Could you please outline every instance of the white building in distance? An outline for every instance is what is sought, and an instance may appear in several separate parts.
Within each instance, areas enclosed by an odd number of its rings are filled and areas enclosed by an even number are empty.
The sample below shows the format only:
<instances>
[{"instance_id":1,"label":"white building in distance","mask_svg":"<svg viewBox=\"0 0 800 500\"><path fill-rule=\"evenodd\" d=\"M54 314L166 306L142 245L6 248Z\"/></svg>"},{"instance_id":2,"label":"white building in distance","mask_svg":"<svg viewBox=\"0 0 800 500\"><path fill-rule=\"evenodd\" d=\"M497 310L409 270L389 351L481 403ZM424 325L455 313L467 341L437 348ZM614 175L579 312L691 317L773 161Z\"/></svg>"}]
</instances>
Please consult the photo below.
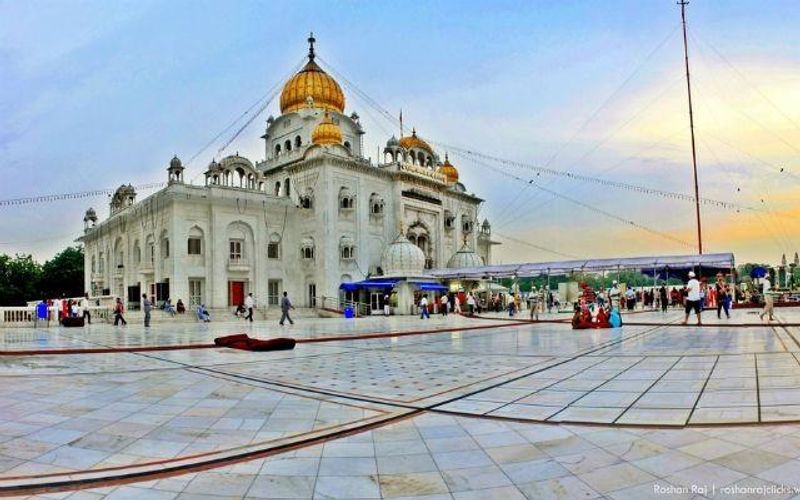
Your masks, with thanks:
<instances>
[{"instance_id":1,"label":"white building in distance","mask_svg":"<svg viewBox=\"0 0 800 500\"><path fill-rule=\"evenodd\" d=\"M144 292L160 301L181 299L188 307L202 303L213 309L241 304L247 293L253 292L260 305L276 306L285 290L298 306L310 307L321 297L357 298L379 309L398 281L424 280L425 269L491 261L491 230L488 221L479 224L477 217L481 199L465 191L456 168L413 131L411 135L387 140L383 160L373 164L362 154L363 129L356 113L345 114L345 97L339 84L316 64L312 35L307 64L284 85L280 98L280 116L266 120L264 160L255 163L237 154L209 163L203 186L184 183L184 168L177 156L168 163L168 186L139 202L132 186L123 184L111 198L109 218L99 222L94 209L86 210L84 235L78 239L85 245L85 288L93 295L117 295L134 307ZM400 303L392 299L398 313L410 311L406 292ZM409 260L406 238L421 251ZM393 277L378 287L369 287L369 280Z\"/></svg>"}]
</instances>

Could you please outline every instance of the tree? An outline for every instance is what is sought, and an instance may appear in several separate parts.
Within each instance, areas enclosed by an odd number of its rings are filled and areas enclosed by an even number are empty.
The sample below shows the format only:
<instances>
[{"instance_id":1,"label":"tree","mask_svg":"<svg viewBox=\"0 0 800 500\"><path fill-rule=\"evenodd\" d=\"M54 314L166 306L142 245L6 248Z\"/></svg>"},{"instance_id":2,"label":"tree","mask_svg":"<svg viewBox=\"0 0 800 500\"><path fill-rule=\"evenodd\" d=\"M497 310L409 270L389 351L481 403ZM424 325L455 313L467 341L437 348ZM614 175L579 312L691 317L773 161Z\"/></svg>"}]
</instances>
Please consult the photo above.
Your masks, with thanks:
<instances>
[{"instance_id":1,"label":"tree","mask_svg":"<svg viewBox=\"0 0 800 500\"><path fill-rule=\"evenodd\" d=\"M63 295L69 297L76 297L84 295L84 255L82 247L68 247L45 263L42 269L41 278L39 282L39 291L45 297L59 297Z\"/></svg>"},{"instance_id":2,"label":"tree","mask_svg":"<svg viewBox=\"0 0 800 500\"><path fill-rule=\"evenodd\" d=\"M7 255L0 255L0 306L18 306L25 305L28 300L33 300L39 296L38 284L41 277L42 269L40 265L34 261L31 255L18 255L13 258Z\"/></svg>"}]
</instances>

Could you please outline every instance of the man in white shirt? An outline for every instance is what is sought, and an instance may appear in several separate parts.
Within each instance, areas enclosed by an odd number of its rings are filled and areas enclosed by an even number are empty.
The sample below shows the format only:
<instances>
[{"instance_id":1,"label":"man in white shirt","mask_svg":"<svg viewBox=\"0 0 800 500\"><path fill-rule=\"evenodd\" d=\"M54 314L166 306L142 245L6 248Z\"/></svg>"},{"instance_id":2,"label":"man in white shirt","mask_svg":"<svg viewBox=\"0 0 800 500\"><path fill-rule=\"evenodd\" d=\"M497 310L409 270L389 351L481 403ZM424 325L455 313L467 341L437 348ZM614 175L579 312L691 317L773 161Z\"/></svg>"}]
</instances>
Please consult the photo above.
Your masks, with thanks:
<instances>
[{"instance_id":1,"label":"man in white shirt","mask_svg":"<svg viewBox=\"0 0 800 500\"><path fill-rule=\"evenodd\" d=\"M763 321L765 315L769 315L769 321L773 321L774 307L774 299L771 293L771 282L768 275L763 278L763 288L762 292L764 300L764 308L761 314L760 313L760 317Z\"/></svg>"},{"instance_id":2,"label":"man in white shirt","mask_svg":"<svg viewBox=\"0 0 800 500\"><path fill-rule=\"evenodd\" d=\"M608 292L609 300L609 307L613 309L614 301L617 301L617 306L619 307L620 311L624 308L622 304L618 299L620 298L620 291L617 280L614 280L611 287Z\"/></svg>"},{"instance_id":3,"label":"man in white shirt","mask_svg":"<svg viewBox=\"0 0 800 500\"><path fill-rule=\"evenodd\" d=\"M690 271L688 274L689 280L687 284L687 295L685 307L685 318L682 324L686 325L690 314L693 309L696 313L698 322L696 323L701 326L701 296L700 283L696 278L694 272Z\"/></svg>"},{"instance_id":4,"label":"man in white shirt","mask_svg":"<svg viewBox=\"0 0 800 500\"><path fill-rule=\"evenodd\" d=\"M420 319L428 318L429 320L428 302L427 295L424 295L420 301L419 304L420 312L421 314Z\"/></svg>"},{"instance_id":5,"label":"man in white shirt","mask_svg":"<svg viewBox=\"0 0 800 500\"><path fill-rule=\"evenodd\" d=\"M255 300L252 293L249 293L247 297L245 298L244 305L248 312L247 317L246 315L245 320L249 320L252 324L253 320L253 310L255 306Z\"/></svg>"},{"instance_id":6,"label":"man in white shirt","mask_svg":"<svg viewBox=\"0 0 800 500\"><path fill-rule=\"evenodd\" d=\"M441 310L442 317L443 316L447 316L449 307L449 299L447 294L443 294L440 300Z\"/></svg>"},{"instance_id":7,"label":"man in white shirt","mask_svg":"<svg viewBox=\"0 0 800 500\"><path fill-rule=\"evenodd\" d=\"M390 296L387 294L385 294L383 299L384 303L383 308L385 317L390 315Z\"/></svg>"}]
</instances>

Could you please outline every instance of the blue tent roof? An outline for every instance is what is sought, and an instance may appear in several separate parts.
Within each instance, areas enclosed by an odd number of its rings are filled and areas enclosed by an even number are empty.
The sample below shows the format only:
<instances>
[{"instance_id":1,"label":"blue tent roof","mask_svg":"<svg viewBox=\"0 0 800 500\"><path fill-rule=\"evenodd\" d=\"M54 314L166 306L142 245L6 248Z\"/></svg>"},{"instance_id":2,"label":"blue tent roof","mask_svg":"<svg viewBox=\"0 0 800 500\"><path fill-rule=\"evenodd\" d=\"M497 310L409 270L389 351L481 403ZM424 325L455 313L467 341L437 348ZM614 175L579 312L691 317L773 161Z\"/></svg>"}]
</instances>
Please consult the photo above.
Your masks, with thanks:
<instances>
[{"instance_id":1,"label":"blue tent roof","mask_svg":"<svg viewBox=\"0 0 800 500\"><path fill-rule=\"evenodd\" d=\"M393 288L400 279L370 279L362 281L347 283L342 283L339 288L348 291L354 291L360 289L378 289Z\"/></svg>"}]
</instances>

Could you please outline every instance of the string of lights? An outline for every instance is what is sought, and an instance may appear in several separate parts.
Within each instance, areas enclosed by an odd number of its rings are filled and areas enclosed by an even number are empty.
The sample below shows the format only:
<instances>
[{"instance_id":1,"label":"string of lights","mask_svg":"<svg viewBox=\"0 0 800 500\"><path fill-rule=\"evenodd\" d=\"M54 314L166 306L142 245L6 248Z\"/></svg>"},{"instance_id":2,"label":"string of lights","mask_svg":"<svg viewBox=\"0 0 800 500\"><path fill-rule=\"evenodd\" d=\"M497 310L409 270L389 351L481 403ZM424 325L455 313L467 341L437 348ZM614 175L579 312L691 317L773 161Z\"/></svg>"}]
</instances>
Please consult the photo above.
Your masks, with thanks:
<instances>
[{"instance_id":1,"label":"string of lights","mask_svg":"<svg viewBox=\"0 0 800 500\"><path fill-rule=\"evenodd\" d=\"M87 191L66 193L41 195L10 199L0 200L0 207L9 206L27 205L34 204L67 200L90 198L105 195L111 195L119 188L107 188ZM162 187L166 183L162 182L151 183L132 186L138 190L148 190Z\"/></svg>"}]
</instances>

